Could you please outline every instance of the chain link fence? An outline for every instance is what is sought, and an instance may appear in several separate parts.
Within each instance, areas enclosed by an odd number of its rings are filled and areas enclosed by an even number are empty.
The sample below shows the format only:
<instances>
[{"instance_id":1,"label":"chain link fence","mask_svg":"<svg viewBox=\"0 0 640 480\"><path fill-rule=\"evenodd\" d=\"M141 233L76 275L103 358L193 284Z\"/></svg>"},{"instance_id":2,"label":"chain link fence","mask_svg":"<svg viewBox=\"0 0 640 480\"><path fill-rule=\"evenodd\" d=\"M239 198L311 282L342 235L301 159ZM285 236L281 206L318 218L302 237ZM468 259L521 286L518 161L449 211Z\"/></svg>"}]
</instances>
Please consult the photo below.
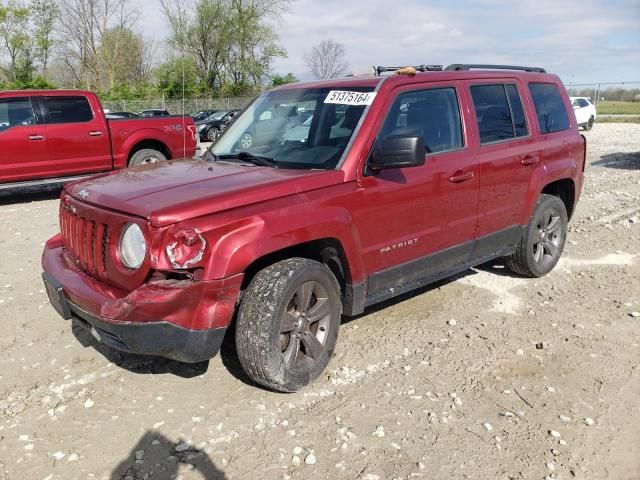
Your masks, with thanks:
<instances>
[{"instance_id":1,"label":"chain link fence","mask_svg":"<svg viewBox=\"0 0 640 480\"><path fill-rule=\"evenodd\" d=\"M221 110L242 109L251 101L253 97L237 97L233 98L205 98L187 99L183 100L179 99L167 99L161 98L137 100L106 100L102 101L103 107L113 112L131 112L136 113L144 110L153 109L163 109L168 110L170 114L174 115L191 114L204 110Z\"/></svg>"}]
</instances>

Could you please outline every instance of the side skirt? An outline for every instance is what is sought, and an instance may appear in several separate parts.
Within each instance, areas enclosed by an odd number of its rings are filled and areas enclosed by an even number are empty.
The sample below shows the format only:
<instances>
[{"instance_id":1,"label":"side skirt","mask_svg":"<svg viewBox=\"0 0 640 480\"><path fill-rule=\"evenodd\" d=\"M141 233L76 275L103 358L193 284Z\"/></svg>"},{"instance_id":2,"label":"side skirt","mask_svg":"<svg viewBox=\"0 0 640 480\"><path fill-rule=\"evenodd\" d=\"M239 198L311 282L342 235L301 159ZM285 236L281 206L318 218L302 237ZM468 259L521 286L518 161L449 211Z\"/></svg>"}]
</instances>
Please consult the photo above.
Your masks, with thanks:
<instances>
[{"instance_id":1,"label":"side skirt","mask_svg":"<svg viewBox=\"0 0 640 480\"><path fill-rule=\"evenodd\" d=\"M525 227L518 225L484 237L444 250L371 275L366 284L348 285L343 299L345 316L353 316L362 313L366 307L408 292L424 286L460 273L468 269L501 257L513 254L524 232Z\"/></svg>"}]
</instances>

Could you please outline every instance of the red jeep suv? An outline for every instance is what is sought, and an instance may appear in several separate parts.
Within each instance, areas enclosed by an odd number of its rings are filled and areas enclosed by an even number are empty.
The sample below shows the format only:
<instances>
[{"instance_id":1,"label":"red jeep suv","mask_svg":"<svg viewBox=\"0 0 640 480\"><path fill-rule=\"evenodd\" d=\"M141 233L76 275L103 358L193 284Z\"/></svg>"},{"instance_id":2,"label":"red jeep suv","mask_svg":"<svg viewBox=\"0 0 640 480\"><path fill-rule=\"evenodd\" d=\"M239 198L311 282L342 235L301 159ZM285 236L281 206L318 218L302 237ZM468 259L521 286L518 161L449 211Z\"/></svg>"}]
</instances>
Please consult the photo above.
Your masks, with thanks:
<instances>
[{"instance_id":1,"label":"red jeep suv","mask_svg":"<svg viewBox=\"0 0 640 480\"><path fill-rule=\"evenodd\" d=\"M273 390L293 392L315 380L327 365L335 349L341 317L360 314L368 306L499 257L516 274L539 278L552 270L560 258L567 234L567 225L583 186L586 145L578 130L569 99L560 79L538 68L485 65L454 65L404 68L399 74L363 76L287 85L261 94L242 112L200 160L158 163L109 173L65 186L60 202L60 233L47 242L43 256L43 277L52 304L63 317L81 323L102 343L123 351L162 356L186 362L203 361L216 355L228 327L236 318L235 339L240 363L253 380ZM254 140L247 144L248 131Z\"/></svg>"}]
</instances>

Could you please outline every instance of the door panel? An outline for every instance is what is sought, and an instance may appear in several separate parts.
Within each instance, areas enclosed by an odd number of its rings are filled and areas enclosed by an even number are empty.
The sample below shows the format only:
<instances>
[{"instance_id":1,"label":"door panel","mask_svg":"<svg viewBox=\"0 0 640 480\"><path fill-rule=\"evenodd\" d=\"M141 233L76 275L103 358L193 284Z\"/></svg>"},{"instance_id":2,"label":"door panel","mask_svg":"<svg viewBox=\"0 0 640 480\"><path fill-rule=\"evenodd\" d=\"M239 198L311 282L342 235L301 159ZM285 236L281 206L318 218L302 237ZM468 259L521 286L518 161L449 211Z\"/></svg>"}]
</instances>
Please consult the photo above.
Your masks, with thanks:
<instances>
[{"instance_id":1,"label":"door panel","mask_svg":"<svg viewBox=\"0 0 640 480\"><path fill-rule=\"evenodd\" d=\"M377 143L388 135L421 135L432 152L425 152L425 164L420 167L387 170L360 178L362 203L354 213L354 222L361 236L365 266L369 275L384 277L384 282L371 281L369 295L374 295L376 290L402 285L411 280L398 265L456 246L463 246L436 257L439 261L420 267L437 272L467 259L472 246L475 230L479 180L477 163L466 147L464 125L468 120L458 107L456 83L443 85L431 84L427 86L414 85L398 89L388 108L389 113L378 134Z\"/></svg>"},{"instance_id":2,"label":"door panel","mask_svg":"<svg viewBox=\"0 0 640 480\"><path fill-rule=\"evenodd\" d=\"M52 157L57 164L61 173L69 174L109 170L112 164L111 149L108 128L96 106L92 106L86 97L79 96L52 96L44 98L47 112L47 124L46 129Z\"/></svg>"},{"instance_id":3,"label":"door panel","mask_svg":"<svg viewBox=\"0 0 640 480\"><path fill-rule=\"evenodd\" d=\"M48 146L45 125L39 124L29 97L0 98L0 183L6 183L41 178L45 178L51 175L52 168Z\"/></svg>"},{"instance_id":4,"label":"door panel","mask_svg":"<svg viewBox=\"0 0 640 480\"><path fill-rule=\"evenodd\" d=\"M508 229L520 223L522 211L534 169L542 165L542 153L530 126L536 120L526 113L522 86L514 79L507 79L502 82L482 82L472 81L466 82L472 100L474 123L478 125L478 129L474 131L473 140L480 171L479 201L476 234L476 238L483 238ZM477 251L473 254L483 255L490 252ZM488 242L488 249L497 247Z\"/></svg>"}]
</instances>

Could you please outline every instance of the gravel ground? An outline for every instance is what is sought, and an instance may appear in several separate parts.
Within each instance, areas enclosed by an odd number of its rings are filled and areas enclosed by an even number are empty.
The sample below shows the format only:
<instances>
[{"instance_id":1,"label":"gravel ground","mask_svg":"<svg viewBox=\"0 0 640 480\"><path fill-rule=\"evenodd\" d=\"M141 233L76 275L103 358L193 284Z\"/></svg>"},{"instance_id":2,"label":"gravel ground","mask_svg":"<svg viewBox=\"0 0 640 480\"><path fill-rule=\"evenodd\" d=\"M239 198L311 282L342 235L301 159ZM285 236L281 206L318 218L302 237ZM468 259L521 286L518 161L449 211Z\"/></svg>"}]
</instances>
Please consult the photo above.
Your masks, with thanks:
<instances>
[{"instance_id":1,"label":"gravel ground","mask_svg":"<svg viewBox=\"0 0 640 480\"><path fill-rule=\"evenodd\" d=\"M58 317L50 307L41 283L39 258L45 240L57 231L57 192L0 198L0 245L3 255L0 271L0 478L13 479L304 479L597 479L630 480L640 478L640 373L640 273L640 124L599 124L588 134L590 164L584 193L571 227L565 253L557 269L544 279L529 280L507 275L499 264L487 265L384 305L342 324L337 352L326 374L310 387L292 395L273 394L249 384L239 368L231 341L211 363L188 366L165 360L132 356L105 349Z\"/></svg>"}]
</instances>

